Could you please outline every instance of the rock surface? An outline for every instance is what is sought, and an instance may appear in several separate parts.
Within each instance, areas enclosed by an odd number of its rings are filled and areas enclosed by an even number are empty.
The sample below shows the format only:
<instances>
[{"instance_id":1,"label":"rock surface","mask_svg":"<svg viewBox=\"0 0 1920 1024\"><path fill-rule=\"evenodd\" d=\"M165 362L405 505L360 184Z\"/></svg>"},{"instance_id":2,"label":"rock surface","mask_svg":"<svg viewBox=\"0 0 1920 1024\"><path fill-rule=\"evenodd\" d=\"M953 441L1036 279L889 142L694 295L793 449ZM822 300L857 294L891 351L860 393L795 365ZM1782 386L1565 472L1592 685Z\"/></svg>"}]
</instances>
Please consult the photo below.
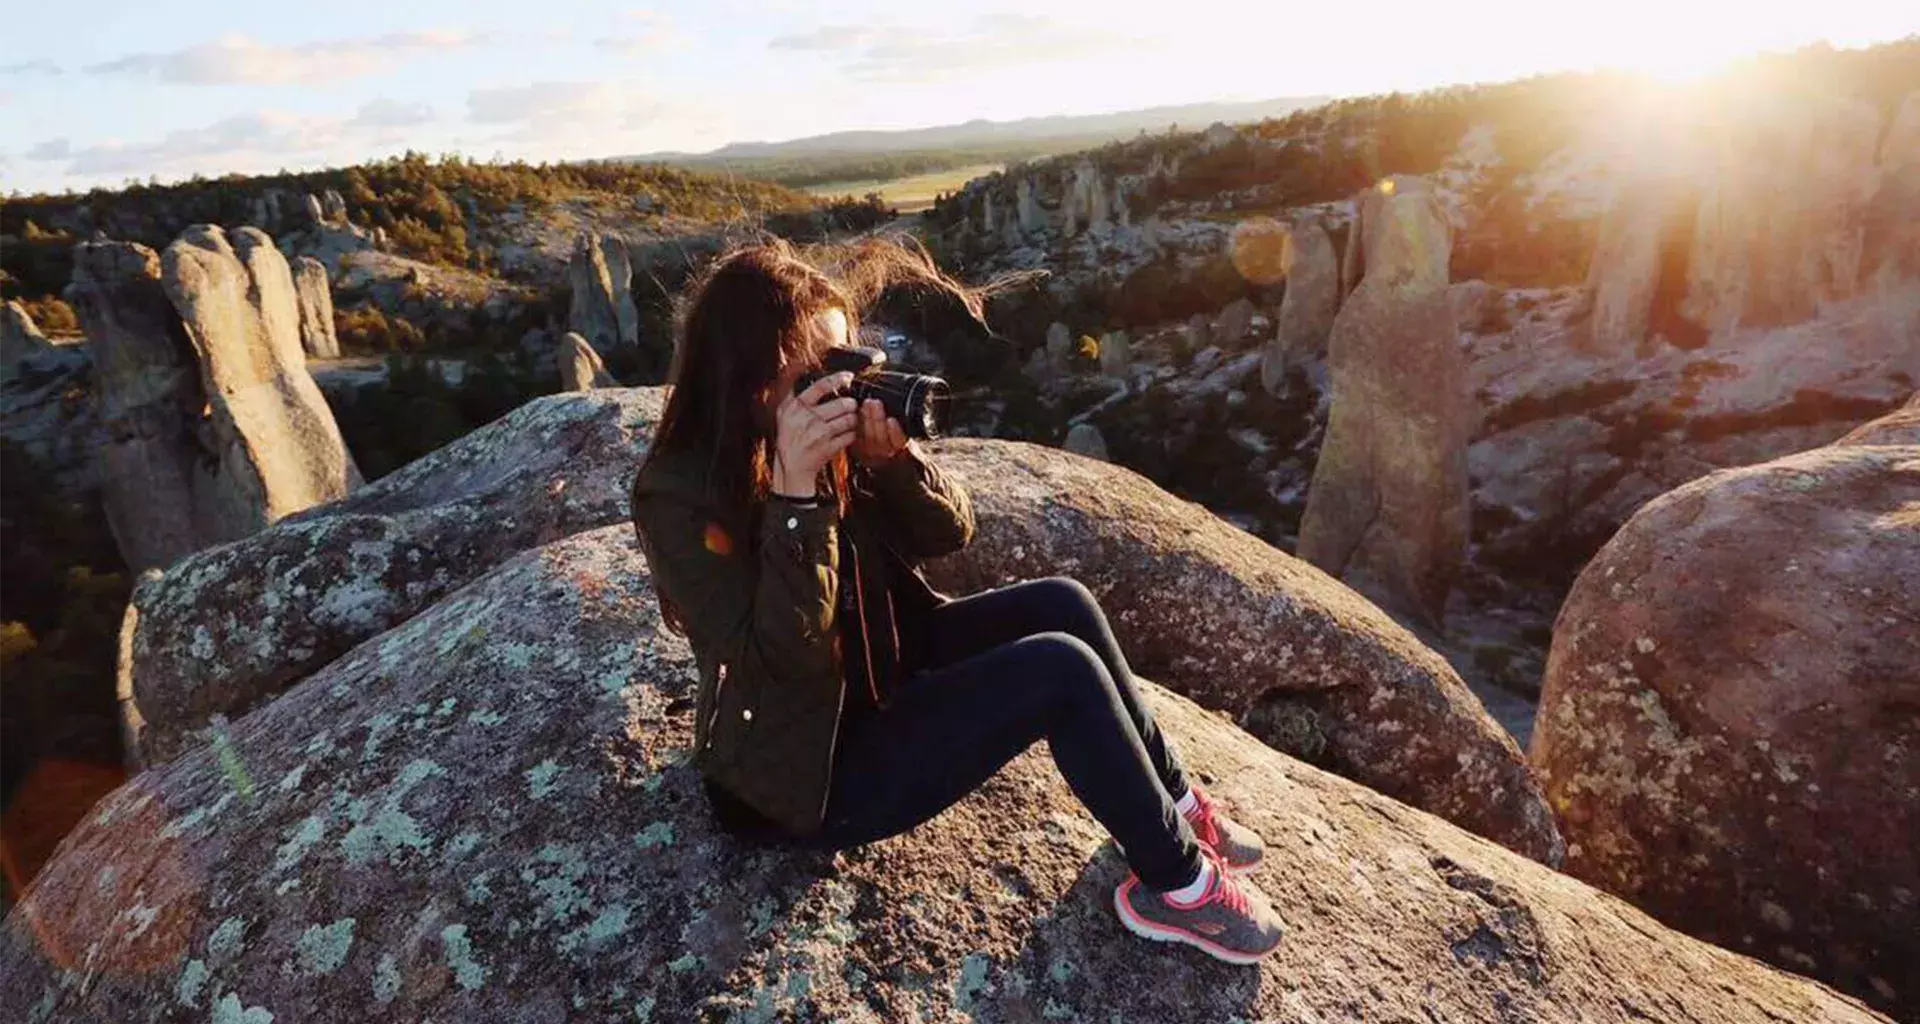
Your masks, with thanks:
<instances>
[{"instance_id":1,"label":"rock surface","mask_svg":"<svg viewBox=\"0 0 1920 1024\"><path fill-rule=\"evenodd\" d=\"M1868 445L1920 445L1920 391L1916 393L1903 407L1857 428L1833 443L1837 446Z\"/></svg>"},{"instance_id":2,"label":"rock surface","mask_svg":"<svg viewBox=\"0 0 1920 1024\"><path fill-rule=\"evenodd\" d=\"M932 566L932 579L954 592L970 592L1025 578L1057 574L1076 576L1098 595L1132 664L1206 707L1220 709L1331 769L1548 863L1557 863L1561 843L1531 772L1513 741L1487 715L1446 662L1369 603L1331 578L1125 470L1033 445L955 440L938 445L943 467L969 487L979 525L971 547ZM1291 725L1298 735L1278 735L1274 722Z\"/></svg>"},{"instance_id":3,"label":"rock surface","mask_svg":"<svg viewBox=\"0 0 1920 1024\"><path fill-rule=\"evenodd\" d=\"M1633 909L1429 817L1278 755L1184 700L1149 686L1157 716L1227 807L1271 843L1259 877L1292 927L1279 954L1252 970L1129 938L1109 909L1120 862L1039 751L1023 755L982 791L909 835L835 857L745 848L716 834L685 750L691 735L691 660L684 642L664 632L630 528L619 524L520 555L401 627L374 638L195 752L112 793L65 843L0 929L0 1013L28 1024L181 1018L265 1024L267 1020L746 1021L1382 1019L1872 1021L1877 1017L1825 989L1667 931Z\"/></svg>"},{"instance_id":4,"label":"rock surface","mask_svg":"<svg viewBox=\"0 0 1920 1024\"><path fill-rule=\"evenodd\" d=\"M75 247L73 276L65 293L87 334L93 367L93 400L101 434L99 483L105 515L123 559L133 571L166 565L206 545L243 536L257 525L258 514L234 502L223 474L209 468L218 465L213 442L202 418L208 406L193 350L162 286L160 259L150 248L133 243L88 241Z\"/></svg>"},{"instance_id":5,"label":"rock surface","mask_svg":"<svg viewBox=\"0 0 1920 1024\"><path fill-rule=\"evenodd\" d=\"M1070 428L1062 443L1063 450L1079 455L1106 462L1109 457L1106 443L1099 429L1090 423L1079 423Z\"/></svg>"},{"instance_id":6,"label":"rock surface","mask_svg":"<svg viewBox=\"0 0 1920 1024\"><path fill-rule=\"evenodd\" d=\"M560 387L562 391L584 391L615 385L599 354L578 333L568 332L561 339L556 361L559 369Z\"/></svg>"},{"instance_id":7,"label":"rock surface","mask_svg":"<svg viewBox=\"0 0 1920 1024\"><path fill-rule=\"evenodd\" d=\"M1715 140L1719 148L1695 219L1682 314L1709 334L1722 335L1744 324L1769 325L1800 322L1813 315L1823 303L1852 297L1858 285L1865 238L1864 212L1877 182L1876 153L1882 128L1879 110L1861 99L1807 95L1770 96L1733 116Z\"/></svg>"},{"instance_id":8,"label":"rock surface","mask_svg":"<svg viewBox=\"0 0 1920 1024\"><path fill-rule=\"evenodd\" d=\"M197 354L203 391L209 403L212 446L236 512L255 517L247 533L297 511L340 497L362 482L327 403L306 368L300 337L300 309L289 265L263 231L241 227L229 237L218 227L201 225L184 232L162 255L162 283Z\"/></svg>"},{"instance_id":9,"label":"rock surface","mask_svg":"<svg viewBox=\"0 0 1920 1024\"><path fill-rule=\"evenodd\" d=\"M331 287L324 264L312 257L300 256L293 261L292 265L299 315L299 334L302 347L308 357L319 359L338 359L341 355L335 328Z\"/></svg>"},{"instance_id":10,"label":"rock surface","mask_svg":"<svg viewBox=\"0 0 1920 1024\"><path fill-rule=\"evenodd\" d=\"M1589 265L1586 287L1590 303L1589 344L1596 353L1631 353L1648 339L1656 293L1660 283L1666 249L1680 242L1674 236L1685 201L1695 198L1681 179L1649 171L1645 177L1625 183L1601 221L1598 241Z\"/></svg>"},{"instance_id":11,"label":"rock surface","mask_svg":"<svg viewBox=\"0 0 1920 1024\"><path fill-rule=\"evenodd\" d=\"M1476 422L1448 291L1449 226L1439 202L1415 179L1392 179L1355 200L1361 214L1347 262L1365 274L1340 307L1329 341L1333 402L1327 433L1313 477L1300 534L1299 556L1393 606L1438 623L1467 542L1469 513L1466 448Z\"/></svg>"},{"instance_id":12,"label":"rock surface","mask_svg":"<svg viewBox=\"0 0 1920 1024\"><path fill-rule=\"evenodd\" d=\"M22 365L32 359L43 355L52 347L25 309L18 302L8 301L0 309L0 381L12 380L17 376Z\"/></svg>"},{"instance_id":13,"label":"rock surface","mask_svg":"<svg viewBox=\"0 0 1920 1024\"><path fill-rule=\"evenodd\" d=\"M281 522L276 528L187 558L161 577L139 584L131 599L137 622L122 663L145 724L138 752L147 763L163 762L179 751L214 714L232 715L283 690L354 645L399 623L516 552L628 516L626 488L645 439L662 408L658 390L637 388L542 398L338 501Z\"/></svg>"},{"instance_id":14,"label":"rock surface","mask_svg":"<svg viewBox=\"0 0 1920 1024\"><path fill-rule=\"evenodd\" d=\"M631 265L623 243L619 239L583 231L577 238L567 271L571 295L567 328L582 336L600 352L611 352L616 346L636 344L638 316L630 290Z\"/></svg>"},{"instance_id":15,"label":"rock surface","mask_svg":"<svg viewBox=\"0 0 1920 1024\"><path fill-rule=\"evenodd\" d=\"M1276 331L1263 352L1262 383L1270 394L1280 394L1289 369L1326 358L1329 339L1341 298L1339 262L1326 230L1317 220L1300 220L1288 229L1286 287L1278 312Z\"/></svg>"},{"instance_id":16,"label":"rock surface","mask_svg":"<svg viewBox=\"0 0 1920 1024\"><path fill-rule=\"evenodd\" d=\"M1675 927L1835 984L1908 1019L1920 1009L1920 723L1920 445L1887 435L1715 474L1661 497L1638 512L1579 575L1556 625L1531 753L1568 835L1567 871L1629 899Z\"/></svg>"}]
</instances>

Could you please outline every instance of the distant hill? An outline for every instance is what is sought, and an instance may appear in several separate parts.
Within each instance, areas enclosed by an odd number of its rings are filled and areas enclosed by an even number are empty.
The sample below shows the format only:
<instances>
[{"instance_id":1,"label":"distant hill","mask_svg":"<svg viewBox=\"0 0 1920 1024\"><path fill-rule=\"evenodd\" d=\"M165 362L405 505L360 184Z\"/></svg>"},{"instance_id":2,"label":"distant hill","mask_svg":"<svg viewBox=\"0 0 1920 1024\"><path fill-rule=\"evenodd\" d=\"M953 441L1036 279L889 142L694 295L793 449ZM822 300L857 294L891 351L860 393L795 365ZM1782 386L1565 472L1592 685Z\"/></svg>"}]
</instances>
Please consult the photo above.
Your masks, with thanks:
<instances>
[{"instance_id":1,"label":"distant hill","mask_svg":"<svg viewBox=\"0 0 1920 1024\"><path fill-rule=\"evenodd\" d=\"M1113 139L1130 137L1141 131L1158 132L1174 124L1187 131L1217 122L1235 123L1275 118L1329 101L1327 97L1291 97L1248 102L1184 104L1102 114L1033 117L1004 122L978 119L959 124L916 129L845 131L778 142L735 142L704 154L656 153L619 159L667 163L709 162L842 153L870 154L955 147L975 147L1073 137L1103 136Z\"/></svg>"},{"instance_id":2,"label":"distant hill","mask_svg":"<svg viewBox=\"0 0 1920 1024\"><path fill-rule=\"evenodd\" d=\"M1007 121L974 120L959 124L915 129L846 131L777 142L736 142L706 153L663 152L611 158L615 162L658 163L705 171L724 170L793 187L806 187L828 183L884 180L971 165L1019 160L1091 147L1175 127L1189 132L1216 122L1237 123L1284 117L1295 111L1324 104L1326 97L1292 97L1246 102L1218 102L1157 107L1103 114L1046 116Z\"/></svg>"}]
</instances>

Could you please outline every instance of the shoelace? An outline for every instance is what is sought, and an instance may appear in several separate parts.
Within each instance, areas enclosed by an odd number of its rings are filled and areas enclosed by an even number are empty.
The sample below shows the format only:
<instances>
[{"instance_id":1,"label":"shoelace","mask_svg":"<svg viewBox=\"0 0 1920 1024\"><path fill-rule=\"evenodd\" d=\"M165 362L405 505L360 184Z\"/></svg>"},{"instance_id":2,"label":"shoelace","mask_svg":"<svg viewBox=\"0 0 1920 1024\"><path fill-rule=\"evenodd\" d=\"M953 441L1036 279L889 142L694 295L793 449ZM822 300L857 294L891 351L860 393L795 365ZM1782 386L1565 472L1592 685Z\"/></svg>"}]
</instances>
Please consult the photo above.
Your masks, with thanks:
<instances>
[{"instance_id":1,"label":"shoelace","mask_svg":"<svg viewBox=\"0 0 1920 1024\"><path fill-rule=\"evenodd\" d=\"M1215 820L1212 803L1203 790L1195 785L1192 789L1196 805L1194 812L1188 817L1189 823L1200 840L1208 845L1217 846L1220 841L1219 831Z\"/></svg>"},{"instance_id":2,"label":"shoelace","mask_svg":"<svg viewBox=\"0 0 1920 1024\"><path fill-rule=\"evenodd\" d=\"M1249 912L1248 898L1229 872L1223 856L1209 847L1203 847L1203 855L1213 862L1214 869L1214 883L1210 892L1203 898L1202 903L1218 901L1229 909L1244 915Z\"/></svg>"}]
</instances>

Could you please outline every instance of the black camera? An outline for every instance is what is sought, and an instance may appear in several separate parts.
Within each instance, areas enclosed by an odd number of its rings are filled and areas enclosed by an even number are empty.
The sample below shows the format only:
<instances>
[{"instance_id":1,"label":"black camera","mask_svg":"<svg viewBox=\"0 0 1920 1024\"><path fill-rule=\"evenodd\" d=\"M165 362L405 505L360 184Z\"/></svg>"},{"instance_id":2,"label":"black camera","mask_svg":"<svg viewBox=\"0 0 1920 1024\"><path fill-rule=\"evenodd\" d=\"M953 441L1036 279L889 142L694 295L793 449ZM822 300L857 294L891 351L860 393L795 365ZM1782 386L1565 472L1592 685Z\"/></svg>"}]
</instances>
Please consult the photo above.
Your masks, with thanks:
<instances>
[{"instance_id":1,"label":"black camera","mask_svg":"<svg viewBox=\"0 0 1920 1024\"><path fill-rule=\"evenodd\" d=\"M843 372L853 374L853 382L842 394L864 404L869 398L880 401L887 415L898 420L909 438L928 439L938 435L946 423L951 391L946 381L937 377L884 370L887 354L878 348L836 348L827 351L820 368L803 376L796 385L796 394L826 376Z\"/></svg>"}]
</instances>

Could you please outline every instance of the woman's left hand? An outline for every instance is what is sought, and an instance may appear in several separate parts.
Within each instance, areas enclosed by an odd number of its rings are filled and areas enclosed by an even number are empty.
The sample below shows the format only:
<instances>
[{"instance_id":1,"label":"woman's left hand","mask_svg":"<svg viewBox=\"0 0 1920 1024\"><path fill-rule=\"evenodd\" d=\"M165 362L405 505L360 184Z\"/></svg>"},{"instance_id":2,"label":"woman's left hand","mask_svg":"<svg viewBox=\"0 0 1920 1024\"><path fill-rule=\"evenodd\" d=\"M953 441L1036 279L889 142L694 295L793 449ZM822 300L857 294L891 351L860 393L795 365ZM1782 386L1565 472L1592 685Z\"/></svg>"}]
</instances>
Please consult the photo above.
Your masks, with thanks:
<instances>
[{"instance_id":1,"label":"woman's left hand","mask_svg":"<svg viewBox=\"0 0 1920 1024\"><path fill-rule=\"evenodd\" d=\"M860 407L856 436L851 448L855 459L865 465L876 466L890 461L905 450L908 442L900 422L896 419L888 417L881 402L874 399L867 399Z\"/></svg>"}]
</instances>

